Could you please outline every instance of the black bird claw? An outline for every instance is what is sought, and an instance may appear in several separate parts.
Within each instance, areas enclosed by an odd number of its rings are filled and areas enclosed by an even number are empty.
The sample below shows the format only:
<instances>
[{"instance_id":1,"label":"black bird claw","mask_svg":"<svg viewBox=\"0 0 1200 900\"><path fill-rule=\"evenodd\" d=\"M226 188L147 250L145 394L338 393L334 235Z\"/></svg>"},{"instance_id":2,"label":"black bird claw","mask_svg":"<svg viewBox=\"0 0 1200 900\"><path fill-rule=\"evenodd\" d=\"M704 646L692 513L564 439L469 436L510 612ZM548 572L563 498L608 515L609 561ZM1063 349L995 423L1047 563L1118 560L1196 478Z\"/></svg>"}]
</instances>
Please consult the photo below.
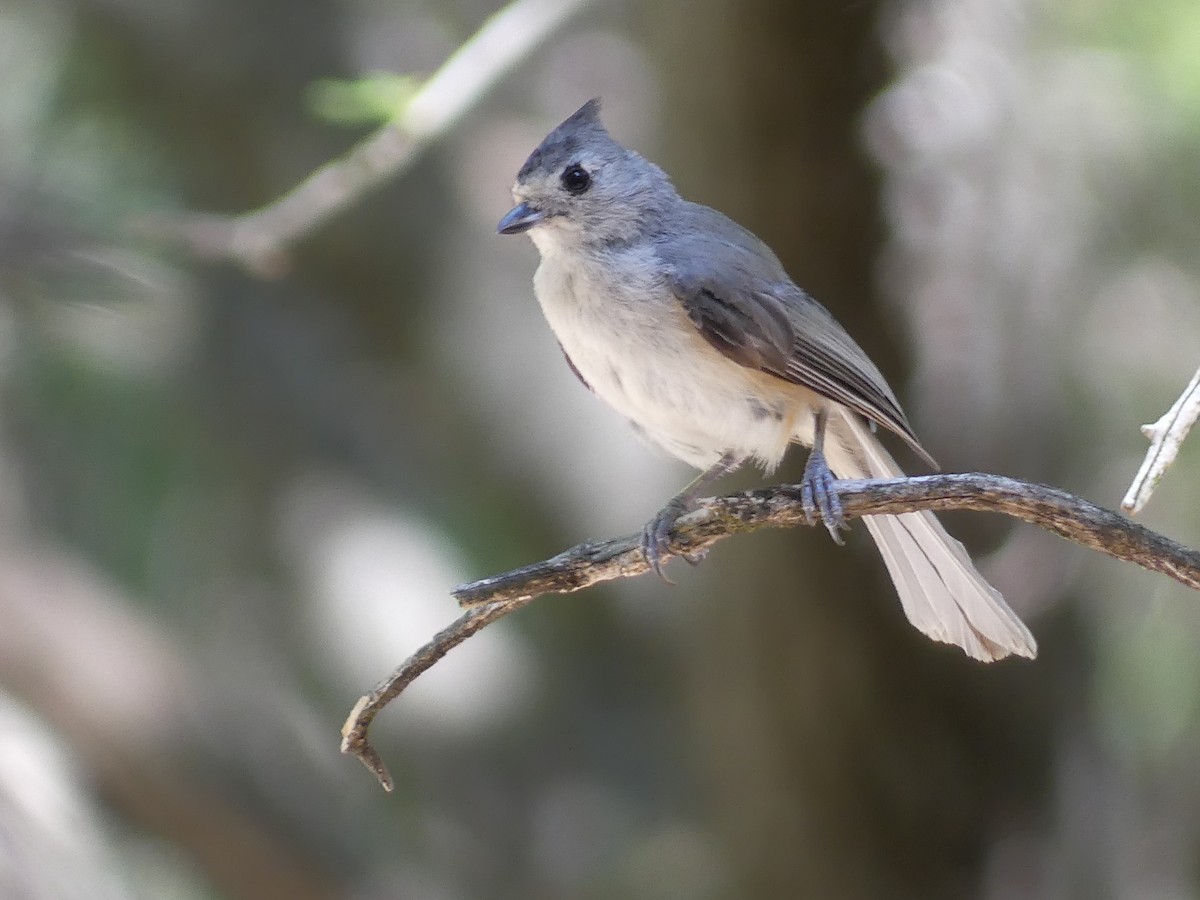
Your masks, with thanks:
<instances>
[{"instance_id":1,"label":"black bird claw","mask_svg":"<svg viewBox=\"0 0 1200 900\"><path fill-rule=\"evenodd\" d=\"M809 525L814 525L819 517L823 521L832 539L839 545L845 544L840 532L847 528L840 499L834 486L835 478L820 451L815 449L811 452L806 464L801 483L801 505Z\"/></svg>"}]
</instances>

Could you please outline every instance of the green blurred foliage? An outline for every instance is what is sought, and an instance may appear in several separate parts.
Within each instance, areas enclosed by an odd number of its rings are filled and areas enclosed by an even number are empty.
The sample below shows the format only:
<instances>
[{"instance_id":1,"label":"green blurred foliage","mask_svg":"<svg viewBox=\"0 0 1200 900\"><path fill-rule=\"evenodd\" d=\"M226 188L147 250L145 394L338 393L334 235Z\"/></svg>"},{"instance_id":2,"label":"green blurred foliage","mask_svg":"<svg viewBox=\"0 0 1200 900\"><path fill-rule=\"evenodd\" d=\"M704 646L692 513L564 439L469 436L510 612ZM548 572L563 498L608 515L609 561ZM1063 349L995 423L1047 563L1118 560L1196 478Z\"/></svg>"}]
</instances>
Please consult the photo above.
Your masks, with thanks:
<instances>
[{"instance_id":1,"label":"green blurred foliage","mask_svg":"<svg viewBox=\"0 0 1200 900\"><path fill-rule=\"evenodd\" d=\"M422 83L416 77L386 73L376 73L357 79L320 79L311 85L305 94L308 107L319 120L338 125L353 126L380 124L390 121L400 115Z\"/></svg>"},{"instance_id":2,"label":"green blurred foliage","mask_svg":"<svg viewBox=\"0 0 1200 900\"><path fill-rule=\"evenodd\" d=\"M1188 0L1158 0L1142 3L1125 0L1077 0L1050 6L1051 15L1058 19L1068 35L1081 42L1102 45L1129 55L1130 64L1157 98L1150 103L1155 107L1161 123L1173 130L1183 127L1194 134L1200 127L1200 7Z\"/></svg>"}]
</instances>

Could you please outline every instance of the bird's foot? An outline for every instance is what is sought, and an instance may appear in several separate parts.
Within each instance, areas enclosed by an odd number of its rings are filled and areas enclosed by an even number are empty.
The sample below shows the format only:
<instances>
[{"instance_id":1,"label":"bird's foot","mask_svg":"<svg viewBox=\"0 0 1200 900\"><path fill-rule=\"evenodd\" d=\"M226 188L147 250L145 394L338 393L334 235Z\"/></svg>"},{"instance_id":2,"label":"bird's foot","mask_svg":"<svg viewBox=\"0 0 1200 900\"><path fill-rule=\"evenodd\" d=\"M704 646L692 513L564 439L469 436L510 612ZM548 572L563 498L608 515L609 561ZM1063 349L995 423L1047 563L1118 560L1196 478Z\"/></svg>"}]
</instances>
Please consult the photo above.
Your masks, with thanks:
<instances>
[{"instance_id":1,"label":"bird's foot","mask_svg":"<svg viewBox=\"0 0 1200 900\"><path fill-rule=\"evenodd\" d=\"M676 497L671 500L647 523L642 532L640 547L644 557L651 569L669 584L675 584L664 572L665 558L675 554L670 545L670 533L679 519L691 510L691 504L681 497ZM704 558L704 551L690 554L680 554L690 565L698 565Z\"/></svg>"},{"instance_id":2,"label":"bird's foot","mask_svg":"<svg viewBox=\"0 0 1200 900\"><path fill-rule=\"evenodd\" d=\"M822 451L814 448L810 453L806 464L801 483L801 505L808 523L813 526L819 517L824 523L831 537L840 546L845 543L840 532L847 528L841 503L834 484L836 480L825 459Z\"/></svg>"}]
</instances>

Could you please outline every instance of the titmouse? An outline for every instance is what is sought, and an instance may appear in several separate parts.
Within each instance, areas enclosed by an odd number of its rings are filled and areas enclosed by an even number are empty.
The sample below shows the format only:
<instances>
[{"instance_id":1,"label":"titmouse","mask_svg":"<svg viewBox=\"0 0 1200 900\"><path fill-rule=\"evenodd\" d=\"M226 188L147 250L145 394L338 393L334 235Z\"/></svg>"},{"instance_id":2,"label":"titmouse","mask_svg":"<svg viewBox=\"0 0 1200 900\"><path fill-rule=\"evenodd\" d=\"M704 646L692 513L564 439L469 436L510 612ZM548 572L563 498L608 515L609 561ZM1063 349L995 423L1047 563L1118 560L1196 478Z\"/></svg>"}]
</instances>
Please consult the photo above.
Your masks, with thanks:
<instances>
[{"instance_id":1,"label":"titmouse","mask_svg":"<svg viewBox=\"0 0 1200 900\"><path fill-rule=\"evenodd\" d=\"M716 210L681 199L663 170L617 143L601 125L598 100L591 100L550 133L520 168L512 191L516 205L498 224L500 234L528 233L542 257L534 278L535 294L572 370L589 389L627 418L643 437L703 472L645 526L641 545L647 561L661 575L672 526L714 480L751 460L771 473L793 441L812 447L802 480L802 498L810 518L819 513L836 541L844 522L833 478L892 478L903 474L873 432L875 424L896 434L930 465L937 466L915 436L895 396L879 370L826 309L792 282L774 253L755 236ZM1037 644L1029 631L930 512L865 517L912 624L934 640L955 644L977 660L992 661L1013 654L1034 658Z\"/></svg>"}]
</instances>

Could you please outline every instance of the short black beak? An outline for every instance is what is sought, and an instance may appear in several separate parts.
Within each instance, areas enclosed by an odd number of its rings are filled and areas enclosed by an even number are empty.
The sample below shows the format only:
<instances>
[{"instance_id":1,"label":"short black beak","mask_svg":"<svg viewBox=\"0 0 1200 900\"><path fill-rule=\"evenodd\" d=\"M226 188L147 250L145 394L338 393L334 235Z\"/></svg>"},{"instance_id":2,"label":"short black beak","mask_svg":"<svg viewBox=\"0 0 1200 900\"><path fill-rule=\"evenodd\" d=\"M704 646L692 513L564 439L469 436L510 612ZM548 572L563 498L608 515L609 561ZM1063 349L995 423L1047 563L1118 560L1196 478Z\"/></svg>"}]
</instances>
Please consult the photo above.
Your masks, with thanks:
<instances>
[{"instance_id":1,"label":"short black beak","mask_svg":"<svg viewBox=\"0 0 1200 900\"><path fill-rule=\"evenodd\" d=\"M502 234L518 234L526 231L545 218L545 213L532 207L525 203L520 203L506 214L498 224L497 231Z\"/></svg>"}]
</instances>

